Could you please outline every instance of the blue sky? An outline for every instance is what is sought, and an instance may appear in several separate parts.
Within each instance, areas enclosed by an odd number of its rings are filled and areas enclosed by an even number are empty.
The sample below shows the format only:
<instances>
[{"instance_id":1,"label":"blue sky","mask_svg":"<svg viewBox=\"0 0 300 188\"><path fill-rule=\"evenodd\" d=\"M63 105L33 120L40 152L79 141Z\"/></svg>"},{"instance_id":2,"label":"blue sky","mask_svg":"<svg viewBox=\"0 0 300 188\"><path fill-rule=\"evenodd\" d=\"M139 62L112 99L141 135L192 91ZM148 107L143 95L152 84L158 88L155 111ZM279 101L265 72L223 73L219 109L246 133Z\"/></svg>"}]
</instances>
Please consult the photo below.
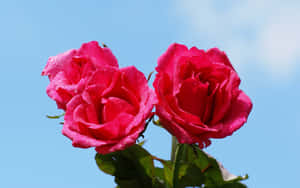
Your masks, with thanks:
<instances>
[{"instance_id":1,"label":"blue sky","mask_svg":"<svg viewBox=\"0 0 300 188\"><path fill-rule=\"evenodd\" d=\"M241 2L232 0L221 3L217 1L175 0L162 1L158 0L148 1L133 0L123 1L99 1L95 0L85 1L35 1L31 0L23 1L11 0L0 2L0 49L1 71L0 76L1 90L0 94L1 106L0 146L2 150L0 157L0 187L31 187L71 187L75 188L90 187L113 187L113 178L99 171L94 161L95 149L80 149L71 147L71 141L61 135L61 127L56 120L46 119L45 114L60 114L54 102L46 96L45 89L49 82L47 78L39 76L49 57L73 48L79 48L82 43L93 40L106 43L117 57L121 67L134 65L147 75L155 68L157 59L171 43L177 42L206 49L217 46L226 52L237 70L242 80L241 88L248 94L254 103L254 107L247 124L232 136L221 140L213 140L213 144L205 150L222 162L230 171L239 175L249 174L250 179L245 182L249 187L261 188L270 187L274 188L293 187L298 184L300 163L299 164L300 120L300 84L299 50L300 36L299 12L300 4L296 1L270 1L246 0ZM145 146L154 154L163 158L168 158L170 150L170 134L159 128L150 126L146 134L147 142Z\"/></svg>"}]
</instances>

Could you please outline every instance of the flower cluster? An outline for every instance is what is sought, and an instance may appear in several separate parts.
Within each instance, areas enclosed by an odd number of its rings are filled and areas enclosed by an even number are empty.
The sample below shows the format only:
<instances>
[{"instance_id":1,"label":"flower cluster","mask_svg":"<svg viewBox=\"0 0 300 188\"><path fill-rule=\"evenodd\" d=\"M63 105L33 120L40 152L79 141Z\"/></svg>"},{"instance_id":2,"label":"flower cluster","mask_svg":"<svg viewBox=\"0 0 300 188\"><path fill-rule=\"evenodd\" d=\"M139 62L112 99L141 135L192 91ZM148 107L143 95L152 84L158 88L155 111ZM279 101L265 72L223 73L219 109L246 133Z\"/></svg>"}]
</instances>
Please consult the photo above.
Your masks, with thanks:
<instances>
[{"instance_id":1,"label":"flower cluster","mask_svg":"<svg viewBox=\"0 0 300 188\"><path fill-rule=\"evenodd\" d=\"M50 78L50 83L47 89L47 94L57 102L58 108L65 109L65 121L63 127L62 133L73 141L73 146L84 148L95 147L97 152L104 154L119 150L122 150L135 143L136 139L145 128L145 122L149 117L156 99L153 90L149 88L145 76L133 66L122 68L118 68L118 64L116 59L108 48L101 48L97 42L91 42L83 44L79 50L71 50L54 57L50 57L42 75L46 75Z\"/></svg>"},{"instance_id":2,"label":"flower cluster","mask_svg":"<svg viewBox=\"0 0 300 188\"><path fill-rule=\"evenodd\" d=\"M145 130L145 121L151 117L154 104L156 108L155 114L159 117L160 124L173 135L177 138L180 143L198 143L200 148L210 145L210 138L222 138L230 135L245 123L252 107L251 101L247 95L239 89L240 80L225 53L215 48L205 51L194 47L190 49L183 45L173 43L168 49L158 60L158 64L156 68L157 73L154 83L155 92L150 88L144 75L133 66L118 68L117 60L108 47L100 47L96 41L83 44L79 50L71 50L50 58L41 75L48 75L50 83L46 90L49 97L56 101L58 108L65 110L64 123L62 133L73 141L73 146L84 148L94 147L98 153L105 154L124 149L134 144L139 136Z\"/></svg>"}]
</instances>

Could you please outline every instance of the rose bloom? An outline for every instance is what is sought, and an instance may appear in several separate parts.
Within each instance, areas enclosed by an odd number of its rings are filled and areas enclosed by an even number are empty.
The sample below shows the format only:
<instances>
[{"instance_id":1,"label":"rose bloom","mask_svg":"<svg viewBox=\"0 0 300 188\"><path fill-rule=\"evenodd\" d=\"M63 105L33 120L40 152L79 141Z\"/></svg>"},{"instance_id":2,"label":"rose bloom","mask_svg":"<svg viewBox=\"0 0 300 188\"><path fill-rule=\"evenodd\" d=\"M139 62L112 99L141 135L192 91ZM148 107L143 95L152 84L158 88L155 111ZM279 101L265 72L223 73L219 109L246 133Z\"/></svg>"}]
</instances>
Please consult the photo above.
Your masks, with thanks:
<instances>
[{"instance_id":1,"label":"rose bloom","mask_svg":"<svg viewBox=\"0 0 300 188\"><path fill-rule=\"evenodd\" d=\"M230 135L245 123L252 107L251 100L243 91L239 89L240 81L239 77L230 62L225 53L216 48L209 49L208 51L200 50L195 47L188 49L186 46L178 44L172 44L162 56L158 60L158 65L156 68L157 74L153 85L159 102L156 106L156 113L159 117L161 125L165 128L178 139L179 143L185 143L189 144L198 143L200 148L206 147L211 143L210 138L223 138Z\"/></svg>"},{"instance_id":2,"label":"rose bloom","mask_svg":"<svg viewBox=\"0 0 300 188\"><path fill-rule=\"evenodd\" d=\"M61 54L49 58L46 66L42 72L42 75L45 75L49 77L50 83L47 89L47 93L49 97L56 101L58 108L65 110L66 109L66 105L74 95L82 90L83 80L82 78L90 76L91 72L94 72L95 70L104 66L111 66L118 67L117 60L110 50L111 49L104 47L102 49L96 41L91 41L91 42L83 44L79 50L73 49Z\"/></svg>"},{"instance_id":3,"label":"rose bloom","mask_svg":"<svg viewBox=\"0 0 300 188\"><path fill-rule=\"evenodd\" d=\"M64 123L62 133L73 141L73 146L83 148L95 147L97 152L104 154L124 149L134 144L145 128L145 121L152 115L152 111L156 98L154 91L149 87L145 75L132 66L120 69L119 70L117 61L115 57L108 48L102 48L94 41L82 45L80 49L76 50L71 50L53 57L50 57L42 75L46 75L50 78L50 83L47 89L47 94L56 101L59 108L65 110Z\"/></svg>"},{"instance_id":4,"label":"rose bloom","mask_svg":"<svg viewBox=\"0 0 300 188\"><path fill-rule=\"evenodd\" d=\"M154 92L148 85L147 81L143 73L139 72L134 66L119 69L114 67L104 67L96 71L88 78L86 86L82 93L77 95L71 99L67 106L65 117L65 121L62 133L73 141L73 146L82 148L95 147L97 152L103 154L125 149L133 144L145 128L145 121L151 116L151 112L156 99Z\"/></svg>"}]
</instances>

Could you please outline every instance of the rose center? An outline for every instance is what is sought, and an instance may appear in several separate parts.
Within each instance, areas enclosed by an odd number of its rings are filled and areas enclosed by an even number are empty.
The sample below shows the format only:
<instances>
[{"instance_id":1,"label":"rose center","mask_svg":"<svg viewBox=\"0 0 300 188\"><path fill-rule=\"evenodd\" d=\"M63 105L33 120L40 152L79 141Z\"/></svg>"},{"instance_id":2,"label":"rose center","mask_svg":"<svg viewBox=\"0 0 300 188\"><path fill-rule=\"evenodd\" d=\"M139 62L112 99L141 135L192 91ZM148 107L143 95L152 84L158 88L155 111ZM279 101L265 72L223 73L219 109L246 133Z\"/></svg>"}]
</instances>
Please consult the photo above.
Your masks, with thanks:
<instances>
[{"instance_id":1,"label":"rose center","mask_svg":"<svg viewBox=\"0 0 300 188\"><path fill-rule=\"evenodd\" d=\"M104 98L102 101L102 110L101 110L99 115L100 117L101 123L103 123L111 121L118 117L121 113L125 113L135 115L137 112L136 108L129 102L128 101L121 98L115 97L107 97L109 98Z\"/></svg>"}]
</instances>

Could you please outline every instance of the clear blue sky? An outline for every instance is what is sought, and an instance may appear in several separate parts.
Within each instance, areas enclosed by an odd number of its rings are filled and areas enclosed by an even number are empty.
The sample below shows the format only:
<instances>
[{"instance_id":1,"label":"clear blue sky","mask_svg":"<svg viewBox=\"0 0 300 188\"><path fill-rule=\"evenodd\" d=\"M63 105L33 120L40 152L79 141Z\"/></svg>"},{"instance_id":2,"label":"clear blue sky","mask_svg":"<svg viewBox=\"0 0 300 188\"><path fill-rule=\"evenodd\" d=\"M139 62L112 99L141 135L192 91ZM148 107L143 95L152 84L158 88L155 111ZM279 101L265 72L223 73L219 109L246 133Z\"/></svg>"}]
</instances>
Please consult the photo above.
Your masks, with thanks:
<instances>
[{"instance_id":1,"label":"clear blue sky","mask_svg":"<svg viewBox=\"0 0 300 188\"><path fill-rule=\"evenodd\" d=\"M0 2L0 59L1 63L0 76L1 90L0 94L1 104L0 146L1 150L0 161L0 187L25 187L36 188L71 187L75 188L92 187L114 188L113 178L99 171L94 161L95 149L80 149L71 147L71 141L62 135L60 121L47 119L46 114L59 114L55 104L46 94L45 89L49 82L47 78L39 76L49 57L73 48L79 48L82 43L93 40L106 43L117 57L121 67L134 65L146 74L155 68L157 59L171 43L177 42L206 49L217 46L226 51L236 68L242 80L241 88L248 94L254 103L254 107L247 124L232 136L222 140L213 140L213 144L205 150L222 162L230 171L239 175L249 174L250 179L245 182L249 187L262 188L270 187L274 188L295 187L298 183L300 165L299 161L300 155L299 147L300 137L300 87L299 50L300 37L292 32L299 31L299 19L289 19L292 11L300 8L300 4L288 1L282 5L276 1L266 8L260 1L246 1L238 4L234 0L219 4L214 1L202 1L202 4L193 0L176 1L168 0L164 1L158 0L148 1L134 0L122 1L118 0L104 1L95 0L83 1L32 1L11 0ZM169 158L170 146L170 135L162 129L150 126L146 134L146 148L156 155L165 158ZM282 10L278 19L278 7ZM300 17L297 11L293 18Z\"/></svg>"}]
</instances>

